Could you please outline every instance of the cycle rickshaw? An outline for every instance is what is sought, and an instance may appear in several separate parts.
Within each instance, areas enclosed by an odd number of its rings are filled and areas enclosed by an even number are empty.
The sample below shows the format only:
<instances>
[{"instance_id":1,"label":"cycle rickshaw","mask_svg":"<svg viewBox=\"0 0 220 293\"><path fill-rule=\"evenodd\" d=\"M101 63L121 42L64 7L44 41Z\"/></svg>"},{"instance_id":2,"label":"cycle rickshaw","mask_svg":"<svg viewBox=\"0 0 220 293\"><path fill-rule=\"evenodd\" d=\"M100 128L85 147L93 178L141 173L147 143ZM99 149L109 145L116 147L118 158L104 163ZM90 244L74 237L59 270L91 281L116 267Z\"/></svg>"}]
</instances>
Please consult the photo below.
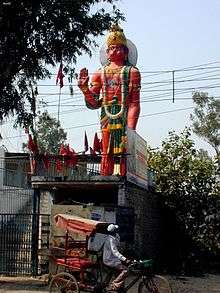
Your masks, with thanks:
<instances>
[{"instance_id":1,"label":"cycle rickshaw","mask_svg":"<svg viewBox=\"0 0 220 293\"><path fill-rule=\"evenodd\" d=\"M62 247L52 247L51 257L56 265L56 273L52 278L49 287L50 293L54 292L67 293L90 292L98 292L102 293L107 292L107 287L114 274L114 270L105 267L102 262L102 250L107 232L107 227L109 223L92 220L65 214L59 214L54 217L56 226L66 231ZM167 280L163 277L152 273L152 260L146 260L142 261L134 261L129 267L129 271L133 276L133 277L120 292L126 292L132 287L139 282L138 289L138 293L171 293L171 289ZM77 240L72 237L75 232L85 237L84 239ZM57 270L60 266L64 271L58 273ZM63 253L61 254L57 253L58 251Z\"/></svg>"}]
</instances>

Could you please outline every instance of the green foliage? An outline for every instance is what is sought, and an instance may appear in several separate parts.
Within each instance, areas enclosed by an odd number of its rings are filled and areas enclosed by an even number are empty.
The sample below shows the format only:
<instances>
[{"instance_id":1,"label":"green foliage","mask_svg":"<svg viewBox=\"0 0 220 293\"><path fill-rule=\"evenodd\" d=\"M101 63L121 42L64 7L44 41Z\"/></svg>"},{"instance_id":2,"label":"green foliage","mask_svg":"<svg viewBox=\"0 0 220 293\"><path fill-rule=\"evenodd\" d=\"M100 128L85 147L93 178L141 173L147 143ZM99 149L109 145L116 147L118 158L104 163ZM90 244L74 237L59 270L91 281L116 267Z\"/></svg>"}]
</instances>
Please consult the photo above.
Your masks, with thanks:
<instances>
[{"instance_id":1,"label":"green foliage","mask_svg":"<svg viewBox=\"0 0 220 293\"><path fill-rule=\"evenodd\" d=\"M195 104L194 114L190 117L193 122L193 131L199 136L203 138L215 149L218 160L220 155L220 100L218 100L213 97L209 97L207 93L201 92L195 92L193 95L193 100Z\"/></svg>"},{"instance_id":2,"label":"green foliage","mask_svg":"<svg viewBox=\"0 0 220 293\"><path fill-rule=\"evenodd\" d=\"M0 85L0 120L12 113L17 115L18 123L28 127L33 121L33 117L31 109L33 104L33 98L31 87L35 85L37 80L52 76L47 69L53 67L62 60L65 66L64 71L69 72L71 76L74 71L73 66L78 56L84 53L91 55L92 49L96 44L94 38L102 34L113 22L124 19L120 11L112 4L118 0L62 0L44 1L46 0L32 1L23 0L21 1L0 1L0 70L1 74Z\"/></svg>"},{"instance_id":3,"label":"green foliage","mask_svg":"<svg viewBox=\"0 0 220 293\"><path fill-rule=\"evenodd\" d=\"M36 124L36 128L35 132L37 137L38 146L40 153L57 154L59 154L59 152L61 144L65 143L65 142L67 138L67 134L60 125L60 122L50 116L47 111L44 111L39 117L38 115L38 120ZM23 148L27 150L27 145L24 145Z\"/></svg>"},{"instance_id":4,"label":"green foliage","mask_svg":"<svg viewBox=\"0 0 220 293\"><path fill-rule=\"evenodd\" d=\"M189 129L185 129L179 136L174 132L170 132L167 140L162 142L162 150L149 153L149 166L155 171L156 177L156 185L157 191L161 193L167 206L174 210L178 221L184 228L188 235L204 250L209 250L220 253L220 197L219 176L217 172L217 166L213 160L202 152L198 151L194 148L194 143L191 138L191 133Z\"/></svg>"}]
</instances>

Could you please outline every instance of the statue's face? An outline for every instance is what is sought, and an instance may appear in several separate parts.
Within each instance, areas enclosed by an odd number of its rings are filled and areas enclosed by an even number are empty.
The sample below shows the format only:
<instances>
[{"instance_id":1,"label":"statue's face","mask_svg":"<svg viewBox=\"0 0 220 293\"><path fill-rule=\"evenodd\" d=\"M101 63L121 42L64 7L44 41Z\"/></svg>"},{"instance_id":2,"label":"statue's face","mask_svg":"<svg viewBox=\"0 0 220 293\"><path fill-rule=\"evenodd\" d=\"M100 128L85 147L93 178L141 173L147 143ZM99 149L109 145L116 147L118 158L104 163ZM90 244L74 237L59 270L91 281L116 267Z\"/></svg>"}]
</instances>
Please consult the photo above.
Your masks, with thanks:
<instances>
[{"instance_id":1,"label":"statue's face","mask_svg":"<svg viewBox=\"0 0 220 293\"><path fill-rule=\"evenodd\" d=\"M121 61L121 60L125 61L127 58L128 51L126 47L122 45L110 45L107 50L108 58L109 59L111 60L109 61Z\"/></svg>"}]
</instances>

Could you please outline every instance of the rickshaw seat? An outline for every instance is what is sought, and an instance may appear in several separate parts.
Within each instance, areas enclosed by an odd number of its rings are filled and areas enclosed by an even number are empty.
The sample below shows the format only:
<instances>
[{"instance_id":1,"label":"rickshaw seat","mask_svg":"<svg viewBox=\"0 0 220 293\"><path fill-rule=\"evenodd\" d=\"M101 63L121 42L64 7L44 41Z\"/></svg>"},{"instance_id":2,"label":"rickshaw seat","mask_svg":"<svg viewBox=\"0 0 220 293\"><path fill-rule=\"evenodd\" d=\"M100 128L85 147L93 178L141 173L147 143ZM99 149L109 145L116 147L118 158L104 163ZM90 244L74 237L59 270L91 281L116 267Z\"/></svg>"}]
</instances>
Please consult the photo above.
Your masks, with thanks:
<instances>
[{"instance_id":1,"label":"rickshaw seat","mask_svg":"<svg viewBox=\"0 0 220 293\"><path fill-rule=\"evenodd\" d=\"M65 258L67 259L62 258L58 258L57 260L56 258L56 264L61 265L65 265L72 268L79 269L79 270L84 269L95 265L97 264L89 259L71 258Z\"/></svg>"}]
</instances>

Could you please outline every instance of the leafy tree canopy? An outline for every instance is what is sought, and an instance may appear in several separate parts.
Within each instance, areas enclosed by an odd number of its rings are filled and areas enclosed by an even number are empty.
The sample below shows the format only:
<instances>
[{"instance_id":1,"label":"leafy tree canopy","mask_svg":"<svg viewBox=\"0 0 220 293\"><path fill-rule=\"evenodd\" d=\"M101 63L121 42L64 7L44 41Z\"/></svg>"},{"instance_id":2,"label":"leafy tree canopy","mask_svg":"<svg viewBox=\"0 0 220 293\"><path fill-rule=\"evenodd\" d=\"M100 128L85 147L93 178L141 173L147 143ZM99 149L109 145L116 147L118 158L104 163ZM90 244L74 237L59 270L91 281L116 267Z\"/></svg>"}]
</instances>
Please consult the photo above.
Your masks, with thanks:
<instances>
[{"instance_id":1,"label":"leafy tree canopy","mask_svg":"<svg viewBox=\"0 0 220 293\"><path fill-rule=\"evenodd\" d=\"M220 160L219 155L220 157L220 100L218 100L213 97L209 97L207 93L201 92L195 92L193 95L193 99L195 106L194 113L190 116L193 123L193 132L202 138L203 138L214 148L218 158Z\"/></svg>"},{"instance_id":2,"label":"leafy tree canopy","mask_svg":"<svg viewBox=\"0 0 220 293\"><path fill-rule=\"evenodd\" d=\"M78 55L85 53L91 55L91 48L96 45L94 38L102 34L114 22L124 18L120 12L113 3L118 0L59 0L47 1L43 0L35 1L24 0L20 1L0 1L0 67L1 71L0 88L0 120L12 113L17 115L19 124L28 125L32 122L33 117L32 113L34 106L34 101L33 86L37 80L52 76L48 70L49 66L54 66L62 60L65 66L64 71L70 73L73 65L76 61ZM104 5L108 9L103 9Z\"/></svg>"},{"instance_id":3,"label":"leafy tree canopy","mask_svg":"<svg viewBox=\"0 0 220 293\"><path fill-rule=\"evenodd\" d=\"M50 116L47 111L44 112L38 116L38 120L36 124L36 128L35 133L36 133L38 146L40 153L57 154L59 154L59 152L61 144L64 144L67 138L67 134L61 126L57 119ZM27 149L27 145L25 143L22 148Z\"/></svg>"},{"instance_id":4,"label":"leafy tree canopy","mask_svg":"<svg viewBox=\"0 0 220 293\"><path fill-rule=\"evenodd\" d=\"M220 188L218 180L217 167L212 159L202 152L195 149L193 140L191 138L191 133L189 129L185 129L179 136L174 132L170 132L167 140L163 141L161 150L154 152L151 151L149 155L149 165L155 172L155 180L157 191L160 192L165 200L166 205L174 210L178 220L190 236L205 249L209 249L215 251L220 251L219 243L220 239L220 227L219 223L220 215L219 211L220 205Z\"/></svg>"}]
</instances>

